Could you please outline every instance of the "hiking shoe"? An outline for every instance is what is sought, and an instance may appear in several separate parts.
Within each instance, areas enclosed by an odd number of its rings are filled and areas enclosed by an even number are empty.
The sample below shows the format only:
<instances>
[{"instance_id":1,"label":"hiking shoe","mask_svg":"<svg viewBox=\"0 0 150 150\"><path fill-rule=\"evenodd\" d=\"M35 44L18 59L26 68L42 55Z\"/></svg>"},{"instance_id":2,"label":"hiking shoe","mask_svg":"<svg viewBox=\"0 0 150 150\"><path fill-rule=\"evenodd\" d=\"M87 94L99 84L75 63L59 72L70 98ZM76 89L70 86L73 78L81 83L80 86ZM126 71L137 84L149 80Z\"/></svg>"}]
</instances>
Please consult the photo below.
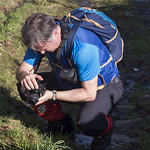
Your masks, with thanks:
<instances>
[{"instance_id":1,"label":"hiking shoe","mask_svg":"<svg viewBox=\"0 0 150 150\"><path fill-rule=\"evenodd\" d=\"M74 123L72 119L69 114L66 114L66 116L59 120L55 121L48 121L47 128L46 126L46 131L44 131L48 134L50 134L50 132L53 134L59 134L57 133L65 134L69 134L74 131Z\"/></svg>"},{"instance_id":2,"label":"hiking shoe","mask_svg":"<svg viewBox=\"0 0 150 150\"><path fill-rule=\"evenodd\" d=\"M111 150L111 137L113 133L113 129L111 130L109 130L111 131L107 134L103 136L95 136L91 144L91 150Z\"/></svg>"}]
</instances>

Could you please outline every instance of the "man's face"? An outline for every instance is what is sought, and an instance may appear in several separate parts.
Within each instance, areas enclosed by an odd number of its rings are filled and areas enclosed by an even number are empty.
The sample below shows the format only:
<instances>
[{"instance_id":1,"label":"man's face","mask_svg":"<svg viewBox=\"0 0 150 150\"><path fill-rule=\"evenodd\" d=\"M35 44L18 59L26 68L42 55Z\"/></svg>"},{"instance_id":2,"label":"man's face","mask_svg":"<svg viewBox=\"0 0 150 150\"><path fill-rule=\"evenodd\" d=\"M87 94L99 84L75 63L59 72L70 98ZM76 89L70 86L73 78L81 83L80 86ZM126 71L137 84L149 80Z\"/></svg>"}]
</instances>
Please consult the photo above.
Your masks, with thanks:
<instances>
[{"instance_id":1,"label":"man's face","mask_svg":"<svg viewBox=\"0 0 150 150\"><path fill-rule=\"evenodd\" d=\"M53 35L53 37L51 41L49 42L44 42L46 43L39 42L38 45L39 45L37 49L35 50L40 51L41 54L44 54L47 50L49 52L53 52L57 49L58 49L59 46L61 42L61 36L60 27L59 30L54 30L52 37Z\"/></svg>"},{"instance_id":2,"label":"man's face","mask_svg":"<svg viewBox=\"0 0 150 150\"><path fill-rule=\"evenodd\" d=\"M59 47L60 43L58 41L54 40L50 41L52 42L46 42L45 44L39 43L39 47L41 47L36 50L40 51L41 54L44 54L47 50L49 52L53 52Z\"/></svg>"}]
</instances>

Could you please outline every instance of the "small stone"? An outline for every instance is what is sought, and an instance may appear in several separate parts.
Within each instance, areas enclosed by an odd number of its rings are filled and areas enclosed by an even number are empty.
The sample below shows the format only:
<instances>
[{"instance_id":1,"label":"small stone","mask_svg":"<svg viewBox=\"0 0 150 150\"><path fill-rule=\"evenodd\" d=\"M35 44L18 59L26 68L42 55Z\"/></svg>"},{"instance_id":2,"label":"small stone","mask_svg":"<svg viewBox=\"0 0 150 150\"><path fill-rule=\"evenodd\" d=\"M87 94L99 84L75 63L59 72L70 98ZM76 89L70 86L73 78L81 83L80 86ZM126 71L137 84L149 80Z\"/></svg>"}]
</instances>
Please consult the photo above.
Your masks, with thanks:
<instances>
[{"instance_id":1,"label":"small stone","mask_svg":"<svg viewBox=\"0 0 150 150\"><path fill-rule=\"evenodd\" d=\"M140 69L136 68L133 68L134 71L138 71Z\"/></svg>"},{"instance_id":2,"label":"small stone","mask_svg":"<svg viewBox=\"0 0 150 150\"><path fill-rule=\"evenodd\" d=\"M150 1L148 0L134 0L135 2L140 3L148 3Z\"/></svg>"},{"instance_id":3,"label":"small stone","mask_svg":"<svg viewBox=\"0 0 150 150\"><path fill-rule=\"evenodd\" d=\"M129 12L126 12L123 14L127 17L133 17L134 15L133 14Z\"/></svg>"}]
</instances>

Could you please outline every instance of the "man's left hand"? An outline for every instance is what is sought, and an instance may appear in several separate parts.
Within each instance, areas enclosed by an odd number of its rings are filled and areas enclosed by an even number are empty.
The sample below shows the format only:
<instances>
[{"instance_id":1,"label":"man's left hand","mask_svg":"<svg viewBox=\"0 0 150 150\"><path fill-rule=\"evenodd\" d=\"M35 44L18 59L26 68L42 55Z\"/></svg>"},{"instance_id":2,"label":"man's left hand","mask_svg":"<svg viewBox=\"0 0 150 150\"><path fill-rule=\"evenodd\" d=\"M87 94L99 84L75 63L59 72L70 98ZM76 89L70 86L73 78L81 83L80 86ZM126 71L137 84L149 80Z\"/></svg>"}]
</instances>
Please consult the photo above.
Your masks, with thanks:
<instances>
[{"instance_id":1,"label":"man's left hand","mask_svg":"<svg viewBox=\"0 0 150 150\"><path fill-rule=\"evenodd\" d=\"M36 105L39 105L45 102L46 101L51 100L53 96L53 92L48 90L46 90L43 96L39 98L38 103L37 101Z\"/></svg>"}]
</instances>

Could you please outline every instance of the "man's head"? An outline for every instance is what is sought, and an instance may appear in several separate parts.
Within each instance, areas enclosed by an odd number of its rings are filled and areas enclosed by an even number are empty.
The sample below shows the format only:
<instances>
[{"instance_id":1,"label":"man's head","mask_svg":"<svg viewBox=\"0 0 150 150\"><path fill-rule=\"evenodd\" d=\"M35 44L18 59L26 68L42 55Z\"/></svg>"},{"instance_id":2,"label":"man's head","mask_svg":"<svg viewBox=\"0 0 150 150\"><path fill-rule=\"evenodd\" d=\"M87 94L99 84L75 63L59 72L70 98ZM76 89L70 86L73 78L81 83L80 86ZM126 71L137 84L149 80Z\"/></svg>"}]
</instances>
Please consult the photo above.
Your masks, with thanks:
<instances>
[{"instance_id":1,"label":"man's head","mask_svg":"<svg viewBox=\"0 0 150 150\"><path fill-rule=\"evenodd\" d=\"M22 40L25 45L33 49L41 51L45 51L49 50L50 51L54 51L50 49L50 44L53 44L52 47L55 47L55 48L52 49L56 49L56 46L57 44L57 48L59 46L60 42L56 44L56 43L54 42L58 42L58 36L59 36L60 39L60 31L61 32L58 26L55 22L49 15L41 13L35 13L28 17L22 27L21 33L22 35ZM57 35L58 33L59 35Z\"/></svg>"}]
</instances>

